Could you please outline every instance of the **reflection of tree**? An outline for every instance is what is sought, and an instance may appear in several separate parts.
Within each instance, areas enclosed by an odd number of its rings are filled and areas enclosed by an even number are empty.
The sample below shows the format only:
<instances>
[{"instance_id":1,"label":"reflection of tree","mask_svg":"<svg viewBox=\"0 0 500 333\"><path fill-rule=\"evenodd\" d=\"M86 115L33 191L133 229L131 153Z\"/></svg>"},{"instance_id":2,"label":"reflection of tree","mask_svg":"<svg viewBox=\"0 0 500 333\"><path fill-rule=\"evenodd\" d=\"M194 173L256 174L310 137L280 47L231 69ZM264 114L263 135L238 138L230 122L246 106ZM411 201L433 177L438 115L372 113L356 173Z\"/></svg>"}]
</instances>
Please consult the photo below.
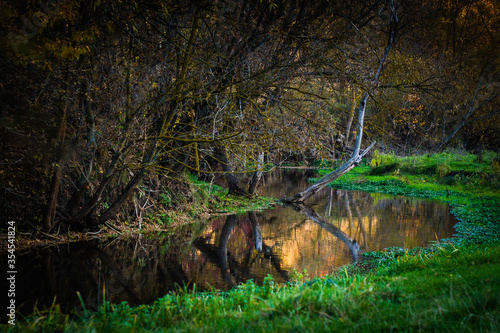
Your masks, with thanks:
<instances>
[{"instance_id":1,"label":"reflection of tree","mask_svg":"<svg viewBox=\"0 0 500 333\"><path fill-rule=\"evenodd\" d=\"M346 202L346 208L348 208L350 219L352 222L352 214L350 211L349 202L352 201L354 208L355 208L358 219L360 230L363 237L363 242L366 249L367 245L367 236L365 228L363 223L362 216L360 211L359 206L350 193L347 193Z\"/></svg>"},{"instance_id":2,"label":"reflection of tree","mask_svg":"<svg viewBox=\"0 0 500 333\"><path fill-rule=\"evenodd\" d=\"M358 258L360 248L358 243L345 234L342 230L331 224L309 207L303 204L299 203L292 204L288 204L296 210L304 214L314 221L317 224L327 231L335 236L342 241L347 245L351 252L353 257L353 261L356 261Z\"/></svg>"},{"instance_id":3,"label":"reflection of tree","mask_svg":"<svg viewBox=\"0 0 500 333\"><path fill-rule=\"evenodd\" d=\"M245 259L241 264L231 255L228 249L229 240L232 233L239 220L238 216L234 215L229 215L226 220L221 232L219 242L219 247L209 244L205 238L198 238L193 244L196 248L202 252L204 256L214 263L219 266L222 278L227 284L231 288L254 277L251 272L251 267L260 256L268 259L273 267L285 281L289 281L289 272L281 268L281 261L279 256L273 252L273 248L266 245L263 240L260 226L257 220L255 212L249 212L249 218L253 231L253 237L255 241L255 247L258 255L252 256L252 251L245 252Z\"/></svg>"},{"instance_id":4,"label":"reflection of tree","mask_svg":"<svg viewBox=\"0 0 500 333\"><path fill-rule=\"evenodd\" d=\"M228 245L230 236L235 226L238 221L237 215L231 215L227 217L226 222L223 227L219 242L219 254L218 258L222 276L231 288L237 284L233 280L233 278L230 273L228 262Z\"/></svg>"},{"instance_id":5,"label":"reflection of tree","mask_svg":"<svg viewBox=\"0 0 500 333\"><path fill-rule=\"evenodd\" d=\"M256 213L254 212L250 212L249 215L249 219L251 223L253 231L255 242L255 247L258 252L262 252L263 240L261 229L256 217Z\"/></svg>"},{"instance_id":6,"label":"reflection of tree","mask_svg":"<svg viewBox=\"0 0 500 333\"><path fill-rule=\"evenodd\" d=\"M23 295L19 295L19 303L23 303L20 313L30 313L35 304L41 309L51 306L55 296L57 302L61 307L62 311L82 310L81 303L77 296L77 290L81 295L85 306L88 310L95 311L104 299L113 303L118 303L125 300L134 305L147 303L172 290L189 282L177 256L166 253L159 253L161 241L145 241L145 246L141 245L141 240L134 237L123 239L118 239L102 244L95 242L84 242L45 249L39 253L36 259L37 266L23 257L23 271L30 286ZM28 271L34 276L42 276L43 279L28 278ZM171 246L171 253L180 253L175 246ZM19 281L20 285L26 285L26 281Z\"/></svg>"},{"instance_id":7,"label":"reflection of tree","mask_svg":"<svg viewBox=\"0 0 500 333\"><path fill-rule=\"evenodd\" d=\"M285 238L286 239L291 238L291 235L296 231L300 229L307 221L305 218L299 222L295 223L291 226L282 231L280 230L279 234L278 235L270 236L266 236L266 240L270 240L281 239Z\"/></svg>"},{"instance_id":8,"label":"reflection of tree","mask_svg":"<svg viewBox=\"0 0 500 333\"><path fill-rule=\"evenodd\" d=\"M136 294L132 287L133 284L124 276L120 273L120 269L118 265L114 261L104 250L97 248L96 247L95 251L98 257L102 262L109 270L111 273L122 286L128 295L130 296L132 301L137 304L140 304L141 302L140 296ZM93 250L89 249L89 253Z\"/></svg>"}]
</instances>

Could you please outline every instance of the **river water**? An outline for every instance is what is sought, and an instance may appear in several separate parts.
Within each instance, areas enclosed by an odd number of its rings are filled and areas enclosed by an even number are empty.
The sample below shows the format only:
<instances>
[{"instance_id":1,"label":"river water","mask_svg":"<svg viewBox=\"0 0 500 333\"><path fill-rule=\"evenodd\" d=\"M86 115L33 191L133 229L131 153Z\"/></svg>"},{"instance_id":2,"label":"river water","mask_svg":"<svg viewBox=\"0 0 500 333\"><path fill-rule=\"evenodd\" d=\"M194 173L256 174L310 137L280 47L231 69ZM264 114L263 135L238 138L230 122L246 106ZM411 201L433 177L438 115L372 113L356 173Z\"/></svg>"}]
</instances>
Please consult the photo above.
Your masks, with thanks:
<instances>
[{"instance_id":1,"label":"river water","mask_svg":"<svg viewBox=\"0 0 500 333\"><path fill-rule=\"evenodd\" d=\"M302 274L305 269L310 277L329 274L337 267L347 264L356 259L359 253L392 247L409 248L428 245L432 241L453 236L456 219L450 212L448 206L434 201L372 193L338 190L327 187L307 201L316 218L282 205L269 210L226 216L206 222L203 226L191 227L172 237L160 234L147 236L125 237L103 242L95 241L75 243L31 251L17 256L16 304L20 313L30 313L36 303L39 309L50 306L55 298L64 311L82 311L82 306L76 292L80 293L87 310L96 310L104 300L116 303L127 301L133 305L152 302L166 293L179 287L196 285L196 290L227 290L252 278L258 284L270 273L277 282L287 282L293 269ZM262 195L279 198L292 195L308 187L307 178L315 176L312 170L286 169L265 175Z\"/></svg>"}]
</instances>

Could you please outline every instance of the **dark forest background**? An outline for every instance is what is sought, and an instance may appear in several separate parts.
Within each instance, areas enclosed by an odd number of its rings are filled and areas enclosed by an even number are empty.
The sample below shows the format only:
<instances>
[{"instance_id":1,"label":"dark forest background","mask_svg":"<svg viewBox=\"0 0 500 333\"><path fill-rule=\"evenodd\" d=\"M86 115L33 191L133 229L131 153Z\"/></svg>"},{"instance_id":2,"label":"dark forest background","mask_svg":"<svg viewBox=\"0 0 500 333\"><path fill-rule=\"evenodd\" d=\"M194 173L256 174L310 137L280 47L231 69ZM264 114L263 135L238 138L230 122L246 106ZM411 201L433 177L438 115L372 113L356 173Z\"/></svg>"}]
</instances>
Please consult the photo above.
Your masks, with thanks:
<instances>
[{"instance_id":1,"label":"dark forest background","mask_svg":"<svg viewBox=\"0 0 500 333\"><path fill-rule=\"evenodd\" d=\"M70 1L0 1L0 191L2 220L16 220L19 228L40 227L51 230L57 225L85 228L114 220L133 220L138 207L152 209L167 195L189 198L191 190L185 176L189 174L224 185L232 193L243 195L256 193L251 177L267 163L296 163L345 159L350 154L357 131L356 110L365 92L369 94L366 110L364 146L376 140L378 149L400 155L433 152L451 148L475 152L500 148L499 79L500 1L417 0L319 1L292 0L146 1ZM392 31L397 31L396 39L378 80L373 79L388 39ZM399 20L396 28L390 18L395 13Z\"/></svg>"}]
</instances>

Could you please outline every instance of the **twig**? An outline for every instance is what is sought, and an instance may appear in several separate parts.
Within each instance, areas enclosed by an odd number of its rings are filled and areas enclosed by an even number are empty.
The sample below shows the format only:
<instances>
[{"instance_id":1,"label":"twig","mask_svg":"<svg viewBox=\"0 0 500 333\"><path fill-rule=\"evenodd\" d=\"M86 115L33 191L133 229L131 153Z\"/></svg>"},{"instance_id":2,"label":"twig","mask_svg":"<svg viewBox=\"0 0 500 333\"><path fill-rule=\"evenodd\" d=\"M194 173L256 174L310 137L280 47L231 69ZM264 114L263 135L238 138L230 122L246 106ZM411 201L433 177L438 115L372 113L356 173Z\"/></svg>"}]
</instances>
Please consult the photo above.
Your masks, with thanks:
<instances>
[{"instance_id":1,"label":"twig","mask_svg":"<svg viewBox=\"0 0 500 333\"><path fill-rule=\"evenodd\" d=\"M121 235L123 235L123 233L117 228L111 225L110 223L106 222L105 221L104 225L116 232Z\"/></svg>"}]
</instances>

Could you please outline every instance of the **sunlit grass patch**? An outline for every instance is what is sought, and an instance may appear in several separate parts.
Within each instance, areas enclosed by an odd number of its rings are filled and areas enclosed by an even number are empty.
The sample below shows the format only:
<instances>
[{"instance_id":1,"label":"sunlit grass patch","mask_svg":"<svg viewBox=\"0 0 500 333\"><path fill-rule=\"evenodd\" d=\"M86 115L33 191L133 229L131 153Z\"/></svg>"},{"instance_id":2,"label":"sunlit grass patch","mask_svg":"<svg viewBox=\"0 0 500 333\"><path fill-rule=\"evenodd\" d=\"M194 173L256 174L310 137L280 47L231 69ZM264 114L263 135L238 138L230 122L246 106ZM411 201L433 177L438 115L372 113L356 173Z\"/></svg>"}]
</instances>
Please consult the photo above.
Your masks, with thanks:
<instances>
[{"instance_id":1,"label":"sunlit grass patch","mask_svg":"<svg viewBox=\"0 0 500 333\"><path fill-rule=\"evenodd\" d=\"M356 182L371 181L378 181L400 180L416 188L426 187L428 189L466 192L478 195L491 195L500 197L500 178L499 155L493 152L484 152L478 161L478 156L464 152L452 152L448 151L438 154L431 155L427 154L418 156L399 157L392 154L382 154L376 151L370 161L354 169L334 182L333 185L340 185L351 182L356 178ZM321 175L326 173L330 170L321 170Z\"/></svg>"}]
</instances>

